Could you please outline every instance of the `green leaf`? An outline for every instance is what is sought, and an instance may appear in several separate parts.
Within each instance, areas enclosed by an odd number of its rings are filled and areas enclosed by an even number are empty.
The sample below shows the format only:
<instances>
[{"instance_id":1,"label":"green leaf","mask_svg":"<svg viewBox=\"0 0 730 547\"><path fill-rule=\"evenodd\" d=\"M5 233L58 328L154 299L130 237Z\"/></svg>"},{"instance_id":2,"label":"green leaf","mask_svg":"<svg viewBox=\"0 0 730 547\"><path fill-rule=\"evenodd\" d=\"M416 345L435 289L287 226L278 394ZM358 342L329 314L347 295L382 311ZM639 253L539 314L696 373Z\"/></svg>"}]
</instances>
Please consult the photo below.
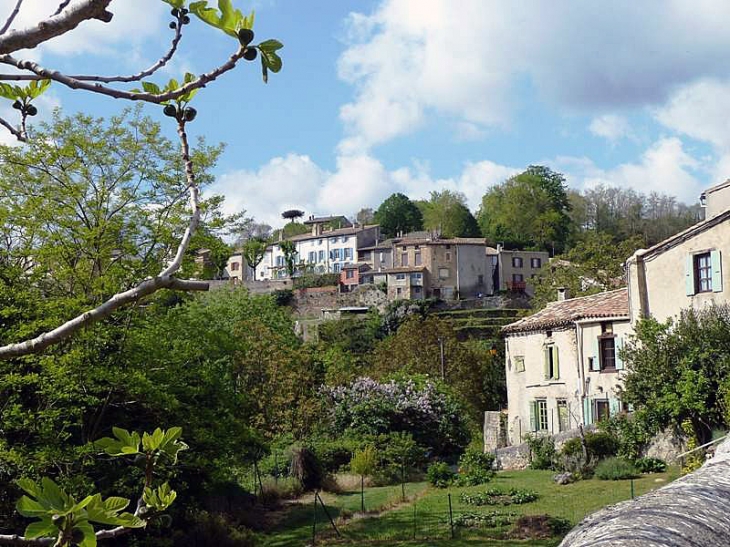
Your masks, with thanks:
<instances>
[{"instance_id":1,"label":"green leaf","mask_svg":"<svg viewBox=\"0 0 730 547\"><path fill-rule=\"evenodd\" d=\"M258 46L261 51L274 52L284 47L284 46L280 41L273 39L269 39L259 44Z\"/></svg>"},{"instance_id":2,"label":"green leaf","mask_svg":"<svg viewBox=\"0 0 730 547\"><path fill-rule=\"evenodd\" d=\"M21 478L16 481L19 487L27 493L36 498L40 498L42 495L42 488L34 481L28 478Z\"/></svg>"},{"instance_id":3,"label":"green leaf","mask_svg":"<svg viewBox=\"0 0 730 547\"><path fill-rule=\"evenodd\" d=\"M268 69L275 73L277 73L281 70L282 66L282 61L280 57L275 53L271 51L266 52L262 50L261 52L262 60L266 65Z\"/></svg>"},{"instance_id":4,"label":"green leaf","mask_svg":"<svg viewBox=\"0 0 730 547\"><path fill-rule=\"evenodd\" d=\"M83 535L83 540L77 545L80 547L96 547L97 543L97 540L93 526L87 521L79 521L74 527L75 530L80 530Z\"/></svg>"},{"instance_id":5,"label":"green leaf","mask_svg":"<svg viewBox=\"0 0 730 547\"><path fill-rule=\"evenodd\" d=\"M117 512L125 509L129 505L130 501L125 498L112 496L103 501L103 505L107 511L113 511Z\"/></svg>"},{"instance_id":6,"label":"green leaf","mask_svg":"<svg viewBox=\"0 0 730 547\"><path fill-rule=\"evenodd\" d=\"M39 521L33 522L28 525L24 532L25 539L35 539L43 537L48 537L55 538L59 531L53 524L49 516Z\"/></svg>"},{"instance_id":7,"label":"green leaf","mask_svg":"<svg viewBox=\"0 0 730 547\"><path fill-rule=\"evenodd\" d=\"M268 73L267 62L263 55L261 55L262 73L264 83L268 83Z\"/></svg>"},{"instance_id":8,"label":"green leaf","mask_svg":"<svg viewBox=\"0 0 730 547\"><path fill-rule=\"evenodd\" d=\"M150 82L146 82L142 81L142 86L145 92L153 94L161 94L161 91L158 85L154 83ZM112 429L116 429L118 428L114 428Z\"/></svg>"},{"instance_id":9,"label":"green leaf","mask_svg":"<svg viewBox=\"0 0 730 547\"><path fill-rule=\"evenodd\" d=\"M0 96L12 100L14 100L18 98L16 91L14 90L14 86L4 83L0 83Z\"/></svg>"},{"instance_id":10,"label":"green leaf","mask_svg":"<svg viewBox=\"0 0 730 547\"><path fill-rule=\"evenodd\" d=\"M22 516L31 518L45 515L48 516L50 511L49 507L43 505L37 501L33 500L26 496L22 496L16 504L16 509Z\"/></svg>"},{"instance_id":11,"label":"green leaf","mask_svg":"<svg viewBox=\"0 0 730 547\"><path fill-rule=\"evenodd\" d=\"M179 9L183 7L184 7L185 0L161 0L164 2L175 8Z\"/></svg>"},{"instance_id":12,"label":"green leaf","mask_svg":"<svg viewBox=\"0 0 730 547\"><path fill-rule=\"evenodd\" d=\"M38 500L40 501L47 500L50 504L52 508L57 509L61 512L66 512L73 504L70 503L69 497L54 481L46 477L41 478L41 484L43 488L43 498Z\"/></svg>"}]
</instances>

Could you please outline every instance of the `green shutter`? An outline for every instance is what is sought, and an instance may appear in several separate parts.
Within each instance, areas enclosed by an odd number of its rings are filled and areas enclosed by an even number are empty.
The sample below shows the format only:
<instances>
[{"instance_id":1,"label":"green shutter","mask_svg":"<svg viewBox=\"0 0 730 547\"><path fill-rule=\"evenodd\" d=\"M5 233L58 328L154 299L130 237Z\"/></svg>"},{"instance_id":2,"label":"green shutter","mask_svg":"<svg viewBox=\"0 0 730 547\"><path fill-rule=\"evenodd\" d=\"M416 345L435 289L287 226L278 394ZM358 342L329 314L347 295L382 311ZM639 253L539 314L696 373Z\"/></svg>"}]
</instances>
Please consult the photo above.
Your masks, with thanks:
<instances>
[{"instance_id":1,"label":"green shutter","mask_svg":"<svg viewBox=\"0 0 730 547\"><path fill-rule=\"evenodd\" d=\"M537 421L537 401L530 401L530 425L531 431L535 432L538 428Z\"/></svg>"},{"instance_id":2,"label":"green shutter","mask_svg":"<svg viewBox=\"0 0 730 547\"><path fill-rule=\"evenodd\" d=\"M584 425L590 425L592 422L591 403L590 399L586 397L583 401Z\"/></svg>"},{"instance_id":3,"label":"green shutter","mask_svg":"<svg viewBox=\"0 0 730 547\"><path fill-rule=\"evenodd\" d=\"M559 358L559 350L558 346L553 346L553 379L560 379Z\"/></svg>"},{"instance_id":4,"label":"green shutter","mask_svg":"<svg viewBox=\"0 0 730 547\"><path fill-rule=\"evenodd\" d=\"M691 255L687 255L686 262L685 283L686 281L686 295L691 296L695 294L694 262L694 257L690 254Z\"/></svg>"},{"instance_id":5,"label":"green shutter","mask_svg":"<svg viewBox=\"0 0 730 547\"><path fill-rule=\"evenodd\" d=\"M722 279L721 255L720 251L716 250L711 252L712 274L712 288L713 292L722 292L723 288Z\"/></svg>"},{"instance_id":6,"label":"green shutter","mask_svg":"<svg viewBox=\"0 0 730 547\"><path fill-rule=\"evenodd\" d=\"M624 363L622 357L622 352L624 345L624 337L617 337L615 340L615 362L617 370L624 370Z\"/></svg>"},{"instance_id":7,"label":"green shutter","mask_svg":"<svg viewBox=\"0 0 730 547\"><path fill-rule=\"evenodd\" d=\"M546 379L550 379L549 362L549 358L550 346L546 346L544 349L544 378Z\"/></svg>"},{"instance_id":8,"label":"green shutter","mask_svg":"<svg viewBox=\"0 0 730 547\"><path fill-rule=\"evenodd\" d=\"M609 417L613 417L619 414L620 410L620 403L619 399L611 398L613 399L609 399Z\"/></svg>"},{"instance_id":9,"label":"green shutter","mask_svg":"<svg viewBox=\"0 0 730 547\"><path fill-rule=\"evenodd\" d=\"M593 343L593 360L591 370L594 371L600 371L600 359L599 342L599 338L594 338Z\"/></svg>"}]
</instances>

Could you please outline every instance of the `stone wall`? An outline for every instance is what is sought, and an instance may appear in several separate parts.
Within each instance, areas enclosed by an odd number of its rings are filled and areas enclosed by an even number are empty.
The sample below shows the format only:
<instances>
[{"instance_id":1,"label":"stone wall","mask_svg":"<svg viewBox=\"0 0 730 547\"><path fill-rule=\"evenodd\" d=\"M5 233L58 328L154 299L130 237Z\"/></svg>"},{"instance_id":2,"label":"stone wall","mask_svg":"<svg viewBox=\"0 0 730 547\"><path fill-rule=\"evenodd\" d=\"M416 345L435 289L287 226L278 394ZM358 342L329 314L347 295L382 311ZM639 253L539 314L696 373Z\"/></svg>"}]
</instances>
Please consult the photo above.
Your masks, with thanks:
<instances>
[{"instance_id":1,"label":"stone wall","mask_svg":"<svg viewBox=\"0 0 730 547\"><path fill-rule=\"evenodd\" d=\"M587 517L569 533L559 546L564 547L585 547L602 545L620 547L723 547L730 545L730 456L730 440L726 440L717 449L714 457L706 462L700 469L662 488L635 499L607 507Z\"/></svg>"}]
</instances>

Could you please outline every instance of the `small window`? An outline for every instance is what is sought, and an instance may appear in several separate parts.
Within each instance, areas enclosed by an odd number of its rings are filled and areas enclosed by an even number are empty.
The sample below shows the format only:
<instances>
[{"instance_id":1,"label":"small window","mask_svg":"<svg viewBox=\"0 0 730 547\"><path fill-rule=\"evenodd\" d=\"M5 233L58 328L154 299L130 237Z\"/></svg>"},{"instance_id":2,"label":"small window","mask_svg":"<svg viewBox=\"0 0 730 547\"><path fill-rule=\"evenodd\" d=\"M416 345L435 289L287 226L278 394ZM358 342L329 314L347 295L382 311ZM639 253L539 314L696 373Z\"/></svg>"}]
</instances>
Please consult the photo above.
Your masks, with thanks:
<instances>
[{"instance_id":1,"label":"small window","mask_svg":"<svg viewBox=\"0 0 730 547\"><path fill-rule=\"evenodd\" d=\"M595 422L600 422L607 421L610 417L610 406L608 400L595 400Z\"/></svg>"},{"instance_id":2,"label":"small window","mask_svg":"<svg viewBox=\"0 0 730 547\"><path fill-rule=\"evenodd\" d=\"M531 258L531 267L534 269L539 269L541 266L541 259L539 258Z\"/></svg>"},{"instance_id":3,"label":"small window","mask_svg":"<svg viewBox=\"0 0 730 547\"><path fill-rule=\"evenodd\" d=\"M324 250L320 250L318 256L318 260L319 262L323 262L325 259L325 252Z\"/></svg>"},{"instance_id":4,"label":"small window","mask_svg":"<svg viewBox=\"0 0 730 547\"><path fill-rule=\"evenodd\" d=\"M239 269L239 263L237 262L233 262L231 265L231 270L234 271L238 271Z\"/></svg>"},{"instance_id":5,"label":"small window","mask_svg":"<svg viewBox=\"0 0 730 547\"><path fill-rule=\"evenodd\" d=\"M548 417L547 400L542 399L533 401L530 407L530 411L531 427L533 431L547 431L549 426Z\"/></svg>"},{"instance_id":6,"label":"small window","mask_svg":"<svg viewBox=\"0 0 730 547\"><path fill-rule=\"evenodd\" d=\"M695 288L696 292L712 292L712 266L710 252L707 253L699 254L694 256Z\"/></svg>"},{"instance_id":7,"label":"small window","mask_svg":"<svg viewBox=\"0 0 730 547\"><path fill-rule=\"evenodd\" d=\"M402 288L398 287L397 289L396 287L396 294L397 296L401 296L402 294Z\"/></svg>"},{"instance_id":8,"label":"small window","mask_svg":"<svg viewBox=\"0 0 730 547\"><path fill-rule=\"evenodd\" d=\"M352 249L350 248L345 248L343 249L344 253L344 259L352 259Z\"/></svg>"},{"instance_id":9,"label":"small window","mask_svg":"<svg viewBox=\"0 0 730 547\"><path fill-rule=\"evenodd\" d=\"M523 266L523 258L519 257L512 257L512 266L515 268L522 268Z\"/></svg>"},{"instance_id":10,"label":"small window","mask_svg":"<svg viewBox=\"0 0 730 547\"><path fill-rule=\"evenodd\" d=\"M569 424L569 411L567 401L564 399L558 399L557 401L558 423L559 431L566 431L570 429Z\"/></svg>"},{"instance_id":11,"label":"small window","mask_svg":"<svg viewBox=\"0 0 730 547\"><path fill-rule=\"evenodd\" d=\"M337 263L336 263L334 264L333 265L333 272L338 273L341 271L341 264Z\"/></svg>"},{"instance_id":12,"label":"small window","mask_svg":"<svg viewBox=\"0 0 730 547\"><path fill-rule=\"evenodd\" d=\"M342 243L346 243L347 242L349 238L347 236L343 236L341 239Z\"/></svg>"},{"instance_id":13,"label":"small window","mask_svg":"<svg viewBox=\"0 0 730 547\"><path fill-rule=\"evenodd\" d=\"M450 275L449 269L447 268L439 268L439 278L442 279L447 279Z\"/></svg>"},{"instance_id":14,"label":"small window","mask_svg":"<svg viewBox=\"0 0 730 547\"><path fill-rule=\"evenodd\" d=\"M414 289L414 294L421 294L421 287L419 286L415 286Z\"/></svg>"},{"instance_id":15,"label":"small window","mask_svg":"<svg viewBox=\"0 0 730 547\"><path fill-rule=\"evenodd\" d=\"M517 356L514 358L515 368L515 372L524 372L525 370L525 361L524 356Z\"/></svg>"},{"instance_id":16,"label":"small window","mask_svg":"<svg viewBox=\"0 0 730 547\"><path fill-rule=\"evenodd\" d=\"M355 274L354 270L350 269L349 268L346 272L346 278L349 279L354 279L355 275L353 274Z\"/></svg>"},{"instance_id":17,"label":"small window","mask_svg":"<svg viewBox=\"0 0 730 547\"><path fill-rule=\"evenodd\" d=\"M317 243L318 245L322 245L323 244L323 240L322 239L318 239Z\"/></svg>"},{"instance_id":18,"label":"small window","mask_svg":"<svg viewBox=\"0 0 730 547\"><path fill-rule=\"evenodd\" d=\"M544 373L547 380L556 380L560 378L559 367L559 351L557 346L551 344L545 347L544 359L545 361L544 365L545 369Z\"/></svg>"},{"instance_id":19,"label":"small window","mask_svg":"<svg viewBox=\"0 0 730 547\"><path fill-rule=\"evenodd\" d=\"M478 277L477 283L479 286L483 286L484 284L484 276L480 274Z\"/></svg>"},{"instance_id":20,"label":"small window","mask_svg":"<svg viewBox=\"0 0 730 547\"><path fill-rule=\"evenodd\" d=\"M401 266L407 266L409 265L408 254L407 252L403 252L401 255Z\"/></svg>"},{"instance_id":21,"label":"small window","mask_svg":"<svg viewBox=\"0 0 730 547\"><path fill-rule=\"evenodd\" d=\"M512 277L513 282L520 283L524 281L524 277L523 274L513 274Z\"/></svg>"},{"instance_id":22,"label":"small window","mask_svg":"<svg viewBox=\"0 0 730 547\"><path fill-rule=\"evenodd\" d=\"M396 280L404 280L406 279L406 275L404 274L396 274Z\"/></svg>"},{"instance_id":23,"label":"small window","mask_svg":"<svg viewBox=\"0 0 730 547\"><path fill-rule=\"evenodd\" d=\"M420 251L416 251L415 254L414 259L414 263L416 266L420 266L422 263L422 256Z\"/></svg>"},{"instance_id":24,"label":"small window","mask_svg":"<svg viewBox=\"0 0 730 547\"><path fill-rule=\"evenodd\" d=\"M450 262L451 260L451 252L445 252L445 261Z\"/></svg>"},{"instance_id":25,"label":"small window","mask_svg":"<svg viewBox=\"0 0 730 547\"><path fill-rule=\"evenodd\" d=\"M601 357L600 360L601 370L616 370L616 362L615 341L614 337L602 337L599 342L600 352Z\"/></svg>"}]
</instances>

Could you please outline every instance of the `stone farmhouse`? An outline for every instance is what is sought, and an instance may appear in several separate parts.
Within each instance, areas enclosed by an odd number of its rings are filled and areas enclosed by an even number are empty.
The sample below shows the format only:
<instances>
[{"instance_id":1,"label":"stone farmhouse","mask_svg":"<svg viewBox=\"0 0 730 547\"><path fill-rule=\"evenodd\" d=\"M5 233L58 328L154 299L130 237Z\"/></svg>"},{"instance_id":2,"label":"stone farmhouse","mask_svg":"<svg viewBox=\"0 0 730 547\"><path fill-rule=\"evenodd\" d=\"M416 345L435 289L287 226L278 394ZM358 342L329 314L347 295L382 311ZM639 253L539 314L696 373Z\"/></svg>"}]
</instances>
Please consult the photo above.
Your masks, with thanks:
<instances>
[{"instance_id":1,"label":"stone farmhouse","mask_svg":"<svg viewBox=\"0 0 730 547\"><path fill-rule=\"evenodd\" d=\"M502 328L506 341L506 368L508 399L508 438L511 444L519 444L527 433L555 433L576 427L580 423L588 425L627 410L619 395L623 371L620 350L639 318L651 316L661 321L678 315L685 309L729 302L730 289L722 274L730 265L730 180L706 191L701 198L706 208L706 219L650 248L637 251L626 263L627 287L580 298L569 298L564 293L545 309Z\"/></svg>"}]
</instances>

